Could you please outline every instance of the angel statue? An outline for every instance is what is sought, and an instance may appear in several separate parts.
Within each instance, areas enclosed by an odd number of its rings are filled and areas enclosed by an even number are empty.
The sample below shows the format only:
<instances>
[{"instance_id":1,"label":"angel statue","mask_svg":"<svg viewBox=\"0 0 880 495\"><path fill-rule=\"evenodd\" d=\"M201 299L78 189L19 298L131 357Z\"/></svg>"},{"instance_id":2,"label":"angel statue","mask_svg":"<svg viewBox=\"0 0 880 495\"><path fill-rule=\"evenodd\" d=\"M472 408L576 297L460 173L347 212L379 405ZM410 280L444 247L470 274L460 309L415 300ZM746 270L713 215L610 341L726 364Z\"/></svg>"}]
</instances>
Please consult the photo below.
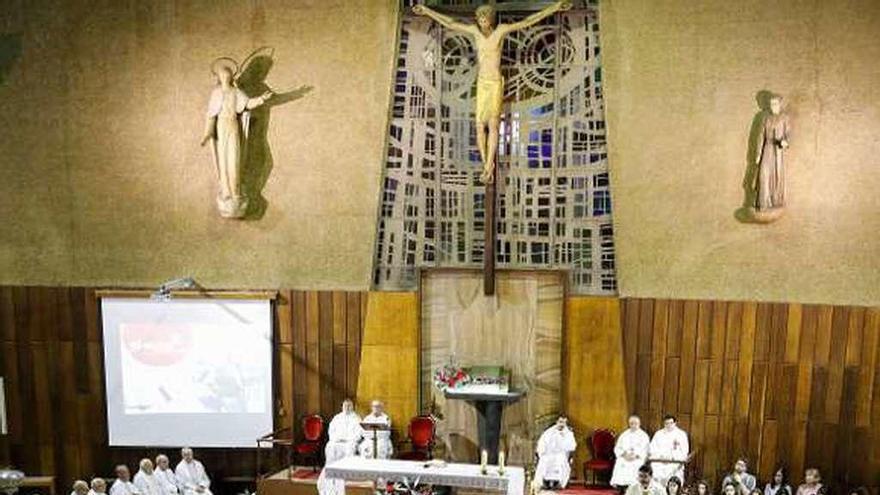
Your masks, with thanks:
<instances>
[{"instance_id":1,"label":"angel statue","mask_svg":"<svg viewBox=\"0 0 880 495\"><path fill-rule=\"evenodd\" d=\"M448 29L464 33L473 37L478 59L478 70L476 104L477 143L484 167L481 179L486 184L493 182L495 171L495 156L497 151L504 90L504 80L501 70L501 59L504 38L510 33L527 28L560 11L571 9L572 4L571 0L560 0L537 12L517 22L496 25L496 11L494 6L490 4L479 6L475 12L475 23L463 23L453 18L435 11L424 5L414 5L413 12L418 15L425 15Z\"/></svg>"},{"instance_id":2,"label":"angel statue","mask_svg":"<svg viewBox=\"0 0 880 495\"><path fill-rule=\"evenodd\" d=\"M776 218L785 206L785 180L783 156L789 145L789 120L782 110L783 99L781 95L772 95L769 99L769 113L765 115L758 139L755 160L755 164L757 168L756 183L755 220L771 221Z\"/></svg>"},{"instance_id":3,"label":"angel statue","mask_svg":"<svg viewBox=\"0 0 880 495\"><path fill-rule=\"evenodd\" d=\"M219 188L217 204L220 215L225 218L243 218L247 212L248 198L242 193L240 177L243 159L246 155L246 149L250 116L250 111L266 103L274 95L270 90L252 99L237 87L238 65L232 58L222 57L215 60L211 66L211 71L217 80L217 87L213 90L209 102L204 136L201 142L202 147L211 142L214 162L218 174Z\"/></svg>"}]
</instances>

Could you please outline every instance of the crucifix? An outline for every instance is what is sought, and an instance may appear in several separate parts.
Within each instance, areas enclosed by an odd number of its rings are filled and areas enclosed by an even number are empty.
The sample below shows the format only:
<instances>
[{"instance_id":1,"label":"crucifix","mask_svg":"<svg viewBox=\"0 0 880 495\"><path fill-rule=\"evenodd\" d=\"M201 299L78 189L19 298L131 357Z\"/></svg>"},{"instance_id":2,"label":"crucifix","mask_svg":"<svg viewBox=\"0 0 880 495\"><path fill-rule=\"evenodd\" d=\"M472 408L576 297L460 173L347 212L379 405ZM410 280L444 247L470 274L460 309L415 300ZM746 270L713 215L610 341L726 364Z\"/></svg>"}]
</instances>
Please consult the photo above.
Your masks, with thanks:
<instances>
[{"instance_id":1,"label":"crucifix","mask_svg":"<svg viewBox=\"0 0 880 495\"><path fill-rule=\"evenodd\" d=\"M502 112L504 89L504 80L501 69L501 58L504 38L510 33L527 28L556 13L571 8L571 0L559 0L519 21L508 24L496 24L496 7L491 4L479 6L475 12L475 23L464 23L422 5L413 6L413 13L420 15L425 15L448 29L470 35L474 41L474 45L477 53L478 69L475 116L477 133L477 144L483 164L483 170L480 179L485 185L484 294L493 295L495 291L496 197L496 157L499 141L499 130Z\"/></svg>"}]
</instances>

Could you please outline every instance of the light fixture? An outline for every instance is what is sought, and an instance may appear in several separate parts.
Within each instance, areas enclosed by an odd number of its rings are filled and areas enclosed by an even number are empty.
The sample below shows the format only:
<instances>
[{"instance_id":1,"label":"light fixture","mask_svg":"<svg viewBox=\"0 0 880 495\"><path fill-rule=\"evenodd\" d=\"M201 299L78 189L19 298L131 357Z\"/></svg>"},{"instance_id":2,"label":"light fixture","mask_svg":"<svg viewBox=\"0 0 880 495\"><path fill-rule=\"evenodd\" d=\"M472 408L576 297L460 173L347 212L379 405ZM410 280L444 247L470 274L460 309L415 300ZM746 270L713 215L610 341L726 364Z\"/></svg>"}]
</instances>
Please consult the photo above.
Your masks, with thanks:
<instances>
[{"instance_id":1,"label":"light fixture","mask_svg":"<svg viewBox=\"0 0 880 495\"><path fill-rule=\"evenodd\" d=\"M169 280L165 282L151 295L151 299L159 301L166 301L172 299L172 290L190 290L197 289L198 286L192 277L186 277Z\"/></svg>"}]
</instances>

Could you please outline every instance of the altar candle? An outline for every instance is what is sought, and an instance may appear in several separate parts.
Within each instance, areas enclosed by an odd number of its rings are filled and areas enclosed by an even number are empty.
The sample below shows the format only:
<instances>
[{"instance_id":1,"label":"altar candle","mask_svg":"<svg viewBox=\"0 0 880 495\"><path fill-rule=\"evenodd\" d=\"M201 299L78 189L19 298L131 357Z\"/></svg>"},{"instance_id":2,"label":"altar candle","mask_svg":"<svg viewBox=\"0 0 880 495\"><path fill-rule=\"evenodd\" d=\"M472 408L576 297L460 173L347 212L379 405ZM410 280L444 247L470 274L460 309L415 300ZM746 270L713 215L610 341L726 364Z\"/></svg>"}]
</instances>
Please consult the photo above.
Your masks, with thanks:
<instances>
[{"instance_id":1,"label":"altar candle","mask_svg":"<svg viewBox=\"0 0 880 495\"><path fill-rule=\"evenodd\" d=\"M503 475L505 468L505 452L503 451L499 451L498 455L499 469L499 473Z\"/></svg>"},{"instance_id":2,"label":"altar candle","mask_svg":"<svg viewBox=\"0 0 880 495\"><path fill-rule=\"evenodd\" d=\"M485 473L486 471L487 473L488 453L485 449L481 451L481 472Z\"/></svg>"}]
</instances>

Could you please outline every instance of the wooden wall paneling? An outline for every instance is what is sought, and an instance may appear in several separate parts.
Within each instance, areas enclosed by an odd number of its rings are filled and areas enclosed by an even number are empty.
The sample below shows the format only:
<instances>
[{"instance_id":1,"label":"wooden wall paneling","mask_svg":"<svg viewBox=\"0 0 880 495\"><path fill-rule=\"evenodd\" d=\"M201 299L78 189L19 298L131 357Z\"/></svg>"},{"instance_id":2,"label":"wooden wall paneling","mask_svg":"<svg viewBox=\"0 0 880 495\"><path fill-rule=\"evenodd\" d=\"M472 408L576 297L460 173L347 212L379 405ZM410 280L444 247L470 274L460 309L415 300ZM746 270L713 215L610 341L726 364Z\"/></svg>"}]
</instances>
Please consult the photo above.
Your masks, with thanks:
<instances>
[{"instance_id":1,"label":"wooden wall paneling","mask_svg":"<svg viewBox=\"0 0 880 495\"><path fill-rule=\"evenodd\" d=\"M653 415L647 426L656 428L658 410L676 414L688 432L696 452L697 470L716 484L738 454L748 457L763 481L767 479L780 462L789 466L798 483L806 466L819 466L827 482L840 489L847 485L866 484L876 488L880 480L880 362L880 309L779 303L627 299L622 302L621 330L624 337L628 385L637 412ZM652 331L646 330L650 318Z\"/></svg>"},{"instance_id":2,"label":"wooden wall paneling","mask_svg":"<svg viewBox=\"0 0 880 495\"><path fill-rule=\"evenodd\" d=\"M636 385L638 344L637 333L638 335L639 299L628 299L623 301L622 308L622 320L624 324L622 333L624 349L624 358L627 394L628 409L633 412L637 412L636 394Z\"/></svg>"}]
</instances>

